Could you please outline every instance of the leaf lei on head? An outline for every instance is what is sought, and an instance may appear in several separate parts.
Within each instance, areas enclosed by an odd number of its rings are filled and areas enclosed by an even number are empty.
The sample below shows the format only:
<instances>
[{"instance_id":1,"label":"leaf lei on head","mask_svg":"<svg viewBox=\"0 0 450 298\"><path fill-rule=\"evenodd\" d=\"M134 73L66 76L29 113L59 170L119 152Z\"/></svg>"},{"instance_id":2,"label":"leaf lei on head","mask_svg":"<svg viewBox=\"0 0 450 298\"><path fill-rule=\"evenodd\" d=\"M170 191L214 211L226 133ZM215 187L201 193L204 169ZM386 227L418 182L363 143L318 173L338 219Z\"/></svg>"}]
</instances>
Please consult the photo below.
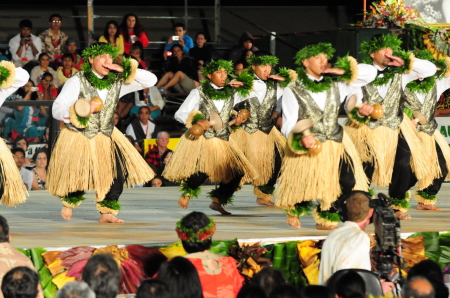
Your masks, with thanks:
<instances>
[{"instance_id":1,"label":"leaf lei on head","mask_svg":"<svg viewBox=\"0 0 450 298\"><path fill-rule=\"evenodd\" d=\"M220 60L212 60L208 63L205 66L202 70L202 74L206 77L214 72L223 68L227 71L228 74L232 72L233 70L233 65L232 61L224 60L218 59Z\"/></svg>"},{"instance_id":2,"label":"leaf lei on head","mask_svg":"<svg viewBox=\"0 0 450 298\"><path fill-rule=\"evenodd\" d=\"M84 73L84 75L89 82L96 88L100 90L107 89L115 82L116 77L114 73L110 72L107 75L105 80L103 80L97 77L92 70L91 64L86 60L85 60L82 66L82 70Z\"/></svg>"},{"instance_id":3,"label":"leaf lei on head","mask_svg":"<svg viewBox=\"0 0 450 298\"><path fill-rule=\"evenodd\" d=\"M82 54L83 60L87 60L90 58L94 58L101 55L107 54L111 55L112 59L113 59L117 58L118 54L118 48L116 47L111 44L102 43L98 43L92 45L84 50L83 50Z\"/></svg>"},{"instance_id":4,"label":"leaf lei on head","mask_svg":"<svg viewBox=\"0 0 450 298\"><path fill-rule=\"evenodd\" d=\"M211 84L212 83L208 80L203 80L202 83L202 89L205 94L209 99L218 100L225 100L229 98L232 95L233 91L231 86L227 85L221 89L214 89Z\"/></svg>"},{"instance_id":5,"label":"leaf lei on head","mask_svg":"<svg viewBox=\"0 0 450 298\"><path fill-rule=\"evenodd\" d=\"M216 229L216 225L214 221L209 217L207 216L209 220L209 224L203 228L198 230L199 231L194 231L193 229L185 228L182 224L184 217L180 219L177 223L176 231L178 235L178 236L182 241L195 242L201 242L211 238L214 234Z\"/></svg>"},{"instance_id":6,"label":"leaf lei on head","mask_svg":"<svg viewBox=\"0 0 450 298\"><path fill-rule=\"evenodd\" d=\"M275 56L270 55L258 56L252 55L247 59L248 64L255 66L266 65L271 65L272 67L278 64L280 59Z\"/></svg>"},{"instance_id":7,"label":"leaf lei on head","mask_svg":"<svg viewBox=\"0 0 450 298\"><path fill-rule=\"evenodd\" d=\"M327 76L323 76L323 79L318 83L316 83L307 76L306 71L304 68L297 68L297 70L298 80L303 84L306 89L314 93L317 93L329 90L331 87L332 81L332 77Z\"/></svg>"},{"instance_id":8,"label":"leaf lei on head","mask_svg":"<svg viewBox=\"0 0 450 298\"><path fill-rule=\"evenodd\" d=\"M319 43L317 44L309 45L303 48L299 51L297 52L295 58L294 56L295 62L296 64L301 65L302 65L302 61L312 57L314 57L320 54L324 54L327 55L328 59L332 58L335 51L335 50L330 43Z\"/></svg>"},{"instance_id":9,"label":"leaf lei on head","mask_svg":"<svg viewBox=\"0 0 450 298\"><path fill-rule=\"evenodd\" d=\"M362 42L360 46L361 50L361 53L364 53L369 55L378 51L385 48L389 48L395 51L399 50L402 43L402 41L395 35L382 35L382 36L374 38L368 41Z\"/></svg>"}]
</instances>

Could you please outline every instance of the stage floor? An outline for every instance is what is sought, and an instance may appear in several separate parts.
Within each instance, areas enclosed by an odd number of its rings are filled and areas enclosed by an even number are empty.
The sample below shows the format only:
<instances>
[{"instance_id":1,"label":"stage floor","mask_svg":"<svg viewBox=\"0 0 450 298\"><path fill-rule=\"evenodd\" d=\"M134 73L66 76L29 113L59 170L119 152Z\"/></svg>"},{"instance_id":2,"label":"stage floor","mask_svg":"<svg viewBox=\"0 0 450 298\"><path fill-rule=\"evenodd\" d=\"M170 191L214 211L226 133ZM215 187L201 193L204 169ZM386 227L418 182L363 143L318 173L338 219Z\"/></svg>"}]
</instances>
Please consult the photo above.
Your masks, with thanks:
<instances>
[{"instance_id":1,"label":"stage floor","mask_svg":"<svg viewBox=\"0 0 450 298\"><path fill-rule=\"evenodd\" d=\"M225 208L234 215L230 216L222 216L208 208L210 201L205 194L214 186L204 186L202 194L199 199L192 200L188 210L180 209L177 204L179 193L178 187L146 188L125 189L121 199L122 209L118 217L126 221L122 224L98 224L99 213L95 209L93 192L88 192L86 201L74 211L72 219L67 221L60 217L61 204L57 198L50 196L47 191L31 191L27 202L14 208L0 206L0 214L6 217L9 223L13 246L20 248L44 247L49 248L81 246L97 246L119 244L163 245L178 241L175 230L176 222L184 215L192 211L203 211L217 222L217 230L213 240L254 239L325 236L330 232L316 230L312 216L302 216L302 229L295 229L285 224L285 216L282 210L271 207L256 205L252 186L245 185L235 196L234 204ZM450 226L450 184L444 184L438 198L437 206L442 208L442 211L416 211L417 201L411 200L412 207L410 213L414 219L402 222L402 232L433 231L447 231ZM374 233L371 225L366 232ZM377 193L386 189L376 188Z\"/></svg>"}]
</instances>

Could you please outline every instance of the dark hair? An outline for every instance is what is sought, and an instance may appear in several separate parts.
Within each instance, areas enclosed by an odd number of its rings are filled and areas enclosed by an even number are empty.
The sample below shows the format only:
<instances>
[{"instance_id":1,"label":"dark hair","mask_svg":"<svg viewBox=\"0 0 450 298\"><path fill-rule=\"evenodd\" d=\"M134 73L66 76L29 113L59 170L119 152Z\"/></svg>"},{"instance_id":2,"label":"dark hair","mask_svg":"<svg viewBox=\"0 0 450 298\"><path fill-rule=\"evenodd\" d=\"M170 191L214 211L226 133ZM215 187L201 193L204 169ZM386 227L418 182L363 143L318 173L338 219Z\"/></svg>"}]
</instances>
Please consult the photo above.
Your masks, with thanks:
<instances>
[{"instance_id":1,"label":"dark hair","mask_svg":"<svg viewBox=\"0 0 450 298\"><path fill-rule=\"evenodd\" d=\"M346 298L364 298L366 295L366 288L365 283L362 277L357 273L353 271L350 271L340 276L336 283L336 287L335 289L336 293L339 297Z\"/></svg>"},{"instance_id":2,"label":"dark hair","mask_svg":"<svg viewBox=\"0 0 450 298\"><path fill-rule=\"evenodd\" d=\"M246 49L242 51L238 61L234 64L242 63L243 64L243 68L245 68L249 67L249 64L246 58L246 55L249 51L253 53L254 55L258 51L254 52L250 49Z\"/></svg>"},{"instance_id":3,"label":"dark hair","mask_svg":"<svg viewBox=\"0 0 450 298\"><path fill-rule=\"evenodd\" d=\"M111 255L107 254L96 254L90 258L85 267L82 274L82 278L90 287L95 293L97 298L115 298L119 291L118 287L120 280L120 272L117 264L114 260Z\"/></svg>"},{"instance_id":4,"label":"dark hair","mask_svg":"<svg viewBox=\"0 0 450 298\"><path fill-rule=\"evenodd\" d=\"M112 20L108 22L107 21L103 34L104 37L107 41L109 44L109 34L108 29L111 24L115 26L116 28L116 34L114 36L115 41L120 35L120 30L119 26L117 22L113 20Z\"/></svg>"},{"instance_id":5,"label":"dark hair","mask_svg":"<svg viewBox=\"0 0 450 298\"><path fill-rule=\"evenodd\" d=\"M138 115L143 109L147 109L149 112L150 114L151 112L151 111L149 107L147 106L140 106L138 110Z\"/></svg>"},{"instance_id":6,"label":"dark hair","mask_svg":"<svg viewBox=\"0 0 450 298\"><path fill-rule=\"evenodd\" d=\"M183 30L185 30L185 25L184 24L179 22L180 23L176 23L173 27L174 29L178 27L182 27Z\"/></svg>"},{"instance_id":7,"label":"dark hair","mask_svg":"<svg viewBox=\"0 0 450 298\"><path fill-rule=\"evenodd\" d=\"M428 293L424 293L424 289L422 287L419 292L417 287L412 287L411 285L417 280L423 280L427 282L429 282L425 277L421 276L417 276L410 279L408 279L402 288L402 297L415 298L434 298L435 296L435 292L430 282L431 291Z\"/></svg>"},{"instance_id":8,"label":"dark hair","mask_svg":"<svg viewBox=\"0 0 450 298\"><path fill-rule=\"evenodd\" d=\"M205 39L206 40L207 40L206 35L204 32L199 32L195 35L195 39L197 39L199 35L203 35Z\"/></svg>"},{"instance_id":9,"label":"dark hair","mask_svg":"<svg viewBox=\"0 0 450 298\"><path fill-rule=\"evenodd\" d=\"M37 157L40 153L44 153L46 155L47 159L47 162L49 158L49 153L47 149L46 148L42 148L38 150L34 153L34 154L32 158L32 159L36 164ZM47 164L46 169L48 168L48 161Z\"/></svg>"},{"instance_id":10,"label":"dark hair","mask_svg":"<svg viewBox=\"0 0 450 298\"><path fill-rule=\"evenodd\" d=\"M285 285L281 285L274 288L268 297L271 298L296 298L300 297L300 294L298 290L292 285L288 284L283 284Z\"/></svg>"},{"instance_id":11,"label":"dark hair","mask_svg":"<svg viewBox=\"0 0 450 298\"><path fill-rule=\"evenodd\" d=\"M199 212L193 211L184 217L181 222L181 226L185 228L191 229L196 232L210 224L210 220L203 212ZM198 242L182 241L182 244L186 252L190 253L201 252L210 249L212 242L211 238L209 239Z\"/></svg>"},{"instance_id":12,"label":"dark hair","mask_svg":"<svg viewBox=\"0 0 450 298\"><path fill-rule=\"evenodd\" d=\"M131 56L131 51L135 50L139 50L140 52L140 56L141 60L145 60L143 46L141 42L140 41L136 41L130 49L130 54Z\"/></svg>"},{"instance_id":13,"label":"dark hair","mask_svg":"<svg viewBox=\"0 0 450 298\"><path fill-rule=\"evenodd\" d=\"M187 259L183 257L174 257L171 261L167 261L161 265L157 279L165 282L169 289L171 298L203 298L201 285L198 273L194 265Z\"/></svg>"},{"instance_id":14,"label":"dark hair","mask_svg":"<svg viewBox=\"0 0 450 298\"><path fill-rule=\"evenodd\" d=\"M15 148L17 145L18 141L23 140L25 140L27 146L27 148L29 144L27 139L23 136L20 136L15 139L13 144Z\"/></svg>"},{"instance_id":15,"label":"dark hair","mask_svg":"<svg viewBox=\"0 0 450 298\"><path fill-rule=\"evenodd\" d=\"M57 294L56 298L95 298L95 294L92 289L90 289L87 283L78 281L72 281L74 282L69 282L64 285L57 293Z\"/></svg>"},{"instance_id":16,"label":"dark hair","mask_svg":"<svg viewBox=\"0 0 450 298\"><path fill-rule=\"evenodd\" d=\"M14 148L10 150L12 151L10 152L14 155L18 152L19 152L23 153L24 157L25 155L26 157L25 152L22 148Z\"/></svg>"},{"instance_id":17,"label":"dark hair","mask_svg":"<svg viewBox=\"0 0 450 298\"><path fill-rule=\"evenodd\" d=\"M41 53L40 55L39 53L38 60L38 61L41 60L42 57L45 56L49 57L50 59L50 56L46 53Z\"/></svg>"},{"instance_id":18,"label":"dark hair","mask_svg":"<svg viewBox=\"0 0 450 298\"><path fill-rule=\"evenodd\" d=\"M175 47L176 49L176 47L180 49L184 56L184 53L183 48L180 44L176 43L178 44L174 44L171 48L170 51L174 52L173 51ZM177 57L173 56L172 55L172 59ZM179 62L181 62L180 60Z\"/></svg>"},{"instance_id":19,"label":"dark hair","mask_svg":"<svg viewBox=\"0 0 450 298\"><path fill-rule=\"evenodd\" d=\"M132 13L129 13L124 16L124 17L121 24L120 25L120 30L123 36L124 36L124 40L128 42L130 41L130 37L128 33L127 19L131 16L135 17L136 22L134 27L133 30L134 34L138 37L141 37L142 32L143 33L145 34L145 30L141 23L140 23L138 18L137 15L136 15Z\"/></svg>"},{"instance_id":20,"label":"dark hair","mask_svg":"<svg viewBox=\"0 0 450 298\"><path fill-rule=\"evenodd\" d=\"M299 295L303 298L335 298L335 297L331 290L328 288L324 286L316 285L311 285L304 287L301 291L301 295Z\"/></svg>"},{"instance_id":21,"label":"dark hair","mask_svg":"<svg viewBox=\"0 0 450 298\"><path fill-rule=\"evenodd\" d=\"M159 179L161 182L161 186L164 186L164 181L162 177L163 176L157 175L150 181L150 185L155 179Z\"/></svg>"},{"instance_id":22,"label":"dark hair","mask_svg":"<svg viewBox=\"0 0 450 298\"><path fill-rule=\"evenodd\" d=\"M167 285L161 280L156 279L152 279L150 280L146 280L141 283L138 289L136 294L136 298L167 298L172 297L168 294L170 293Z\"/></svg>"},{"instance_id":23,"label":"dark hair","mask_svg":"<svg viewBox=\"0 0 450 298\"><path fill-rule=\"evenodd\" d=\"M30 28L31 30L32 26L32 22L28 19L23 19L25 20L21 20L19 23L19 28Z\"/></svg>"},{"instance_id":24,"label":"dark hair","mask_svg":"<svg viewBox=\"0 0 450 298\"><path fill-rule=\"evenodd\" d=\"M62 56L62 60L66 59L64 58L70 58L74 63L74 57L72 53L66 53Z\"/></svg>"},{"instance_id":25,"label":"dark hair","mask_svg":"<svg viewBox=\"0 0 450 298\"><path fill-rule=\"evenodd\" d=\"M271 293L274 288L278 286L286 283L285 279L282 272L279 270L269 267L264 267L260 272L255 275L252 281L252 284L258 285L263 289L267 296Z\"/></svg>"},{"instance_id":26,"label":"dark hair","mask_svg":"<svg viewBox=\"0 0 450 298\"><path fill-rule=\"evenodd\" d=\"M27 267L23 266L19 266L11 269L5 275L2 282L1 289L5 298L36 298L38 291L39 276L35 271Z\"/></svg>"},{"instance_id":27,"label":"dark hair","mask_svg":"<svg viewBox=\"0 0 450 298\"><path fill-rule=\"evenodd\" d=\"M237 298L263 298L267 297L266 294L263 289L262 290L259 286L252 284L247 284L242 287L237 296Z\"/></svg>"},{"instance_id":28,"label":"dark hair","mask_svg":"<svg viewBox=\"0 0 450 298\"><path fill-rule=\"evenodd\" d=\"M9 242L9 226L7 221L6 218L0 215L0 243L5 242Z\"/></svg>"},{"instance_id":29,"label":"dark hair","mask_svg":"<svg viewBox=\"0 0 450 298\"><path fill-rule=\"evenodd\" d=\"M42 79L45 79L43 78L50 76L53 80L53 75L49 72L44 72L42 75Z\"/></svg>"},{"instance_id":30,"label":"dark hair","mask_svg":"<svg viewBox=\"0 0 450 298\"><path fill-rule=\"evenodd\" d=\"M414 265L408 272L408 276L407 279L409 280L417 276L423 276L427 278L433 286L435 293L435 297L438 298L445 297L449 297L449 290L443 282L443 277L441 269L438 263L432 260L424 260Z\"/></svg>"},{"instance_id":31,"label":"dark hair","mask_svg":"<svg viewBox=\"0 0 450 298\"><path fill-rule=\"evenodd\" d=\"M52 14L49 18L49 22L53 22L52 21L53 18L58 17L62 22L62 18L60 14Z\"/></svg>"},{"instance_id":32,"label":"dark hair","mask_svg":"<svg viewBox=\"0 0 450 298\"><path fill-rule=\"evenodd\" d=\"M143 265L143 269L147 277L152 278L159 270L161 265L166 261L167 261L167 257L159 251L158 250L154 250L149 253L149 254L145 259Z\"/></svg>"}]
</instances>

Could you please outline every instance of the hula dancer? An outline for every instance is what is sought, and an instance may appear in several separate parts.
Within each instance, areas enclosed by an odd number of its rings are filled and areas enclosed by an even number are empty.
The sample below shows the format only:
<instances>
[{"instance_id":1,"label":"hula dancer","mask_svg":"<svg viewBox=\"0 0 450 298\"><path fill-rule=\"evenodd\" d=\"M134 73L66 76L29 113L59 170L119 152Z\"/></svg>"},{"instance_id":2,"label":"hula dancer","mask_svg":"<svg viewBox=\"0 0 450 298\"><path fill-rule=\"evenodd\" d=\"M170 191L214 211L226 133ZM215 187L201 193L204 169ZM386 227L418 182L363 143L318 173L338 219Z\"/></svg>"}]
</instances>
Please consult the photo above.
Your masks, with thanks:
<instances>
[{"instance_id":1,"label":"hula dancer","mask_svg":"<svg viewBox=\"0 0 450 298\"><path fill-rule=\"evenodd\" d=\"M431 155L432 161L429 166L433 169L433 180L427 179L419 180L415 198L420 203L416 206L418 210L442 210L435 206L436 200L436 196L439 191L444 180L449 178L450 160L450 150L447 141L437 129L437 123L434 116L435 116L436 107L441 94L446 90L450 88L450 58L435 60L431 52L427 50L415 52L415 57L429 61L436 65L438 70L435 75L426 78L413 81L408 84L404 92L405 98L405 106L407 109L407 114L413 118L413 123L416 127L425 150Z\"/></svg>"},{"instance_id":2,"label":"hula dancer","mask_svg":"<svg viewBox=\"0 0 450 298\"><path fill-rule=\"evenodd\" d=\"M270 54L263 51L258 51L249 58L248 62L251 66L249 73L254 75L253 79L253 89L247 98L236 105L234 109L238 112L244 110L249 110L249 118L243 123L235 129L231 136L231 140L235 141L242 150L247 158L258 173L258 177L252 181L254 188L254 194L257 196L256 203L263 205L273 206L271 199L273 198L274 188L281 166L282 158L285 146L285 140L275 126L276 120L275 112L277 107L277 103L281 104L281 99L284 87L291 81L296 79L297 76L294 70L281 69L280 75L276 75L272 74L272 68L278 64L278 58Z\"/></svg>"},{"instance_id":3,"label":"hula dancer","mask_svg":"<svg viewBox=\"0 0 450 298\"><path fill-rule=\"evenodd\" d=\"M301 228L299 217L305 214L310 214L311 202L316 199L322 202L314 212L317 229L335 229L339 221L339 217L335 210L330 208L340 195L348 193L353 190L367 191L367 179L364 173L361 161L353 144L338 123L338 112L340 105L346 97L360 87L371 82L375 77L376 71L373 66L362 64L358 65L355 59L348 56L338 59L335 68L327 68L328 61L335 51L331 44L324 43L307 46L300 50L295 57L297 62L301 67L297 69L298 79L290 84L285 88L282 101L283 121L282 132L288 139L288 144L279 179L280 184L276 194L276 206L285 209L287 214L287 223L296 228ZM371 112L373 108L364 104L359 113L367 115ZM328 73L337 75L337 79L323 75Z\"/></svg>"},{"instance_id":4,"label":"hula dancer","mask_svg":"<svg viewBox=\"0 0 450 298\"><path fill-rule=\"evenodd\" d=\"M124 135L113 126L113 113L120 97L128 93L153 86L156 82L156 78L152 73L137 69L138 63L132 59L124 59L120 65L113 64L113 59L117 57L119 51L113 45L99 43L91 46L83 51L84 64L81 71L67 81L53 106L53 117L66 123L60 134L53 150L49 168L48 183L50 193L61 198L63 205L61 214L64 219L70 219L72 215L72 208L79 206L84 199L85 190L96 189L96 202L97 210L101 213L99 222L117 223L124 221L115 217L120 209L119 198L123 190L124 184L130 185L143 184L153 178L154 174L151 169Z\"/></svg>"},{"instance_id":5,"label":"hula dancer","mask_svg":"<svg viewBox=\"0 0 450 298\"><path fill-rule=\"evenodd\" d=\"M25 202L27 193L22 179L9 148L1 138L0 143L0 197L1 199L0 204L3 204L7 206L14 206ZM7 97L13 93L20 87L24 86L29 81L29 74L23 68L16 68L12 62L6 61L0 61L0 107Z\"/></svg>"},{"instance_id":6,"label":"hula dancer","mask_svg":"<svg viewBox=\"0 0 450 298\"><path fill-rule=\"evenodd\" d=\"M385 187L389 186L389 191L395 213L399 219L410 219L411 217L405 214L409 207L407 191L416 183L416 177L420 180L431 176L429 167L430 163L428 154L419 140L417 132L408 118L403 116L402 109L403 90L408 83L417 79L429 77L436 72L436 68L431 62L415 58L413 54L399 50L401 43L397 36L389 35L374 37L371 41L361 43L362 52L368 54L378 71L377 78L370 84L365 86L357 92L357 97L371 105L378 104L383 106L384 114L379 120L372 117L359 117L357 107L350 112L350 119L345 128L355 145L363 162L367 177L380 186Z\"/></svg>"},{"instance_id":7,"label":"hula dancer","mask_svg":"<svg viewBox=\"0 0 450 298\"><path fill-rule=\"evenodd\" d=\"M182 181L181 188L182 194L178 202L179 206L185 210L188 206L190 198L197 198L200 192L200 185L207 179L221 184L207 195L213 200L209 207L219 212L223 215L230 215L222 206L232 202L233 194L239 186L241 179L246 175L253 179L256 175L255 171L237 145L229 140L230 134L228 124L235 102L235 92L239 92L244 96L249 93L249 89L252 84L252 78L246 74L241 74L239 79L245 80L245 84L237 81L227 83L227 77L232 71L232 62L223 60L209 62L203 70L203 75L209 79L203 81L201 86L191 91L189 95L176 113L175 118L190 128L181 138L173 155L171 161L166 168L163 175L166 179L173 181ZM241 125L242 117L237 115L235 125ZM240 88L233 89L232 86Z\"/></svg>"}]
</instances>

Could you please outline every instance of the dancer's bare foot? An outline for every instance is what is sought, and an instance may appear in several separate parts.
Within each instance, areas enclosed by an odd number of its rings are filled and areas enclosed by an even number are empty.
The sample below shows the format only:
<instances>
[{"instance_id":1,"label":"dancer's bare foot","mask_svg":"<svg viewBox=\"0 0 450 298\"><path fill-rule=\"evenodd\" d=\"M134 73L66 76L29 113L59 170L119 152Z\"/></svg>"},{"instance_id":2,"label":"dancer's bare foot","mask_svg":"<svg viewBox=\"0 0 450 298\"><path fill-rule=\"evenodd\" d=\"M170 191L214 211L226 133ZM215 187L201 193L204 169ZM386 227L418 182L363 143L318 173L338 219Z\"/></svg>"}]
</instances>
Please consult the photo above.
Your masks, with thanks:
<instances>
[{"instance_id":1,"label":"dancer's bare foot","mask_svg":"<svg viewBox=\"0 0 450 298\"><path fill-rule=\"evenodd\" d=\"M417 210L431 210L438 211L442 210L442 209L433 205L426 204L420 203L417 206Z\"/></svg>"},{"instance_id":2,"label":"dancer's bare foot","mask_svg":"<svg viewBox=\"0 0 450 298\"><path fill-rule=\"evenodd\" d=\"M398 219L403 220L410 220L411 218L411 216L406 214L401 211L397 211L396 213L395 211L395 215Z\"/></svg>"},{"instance_id":3,"label":"dancer's bare foot","mask_svg":"<svg viewBox=\"0 0 450 298\"><path fill-rule=\"evenodd\" d=\"M338 228L338 226L336 225L327 226L320 224L316 224L316 229L321 230L333 230Z\"/></svg>"},{"instance_id":4,"label":"dancer's bare foot","mask_svg":"<svg viewBox=\"0 0 450 298\"><path fill-rule=\"evenodd\" d=\"M63 219L70 220L72 216L72 208L67 207L63 207L61 211L61 215Z\"/></svg>"},{"instance_id":5,"label":"dancer's bare foot","mask_svg":"<svg viewBox=\"0 0 450 298\"><path fill-rule=\"evenodd\" d=\"M269 200L270 201L267 201L263 199L258 197L256 200L256 203L260 205L274 206L275 204Z\"/></svg>"},{"instance_id":6,"label":"dancer's bare foot","mask_svg":"<svg viewBox=\"0 0 450 298\"><path fill-rule=\"evenodd\" d=\"M301 224L299 218L296 216L291 216L287 215L286 222L293 227L299 229L301 228Z\"/></svg>"},{"instance_id":7,"label":"dancer's bare foot","mask_svg":"<svg viewBox=\"0 0 450 298\"><path fill-rule=\"evenodd\" d=\"M221 204L214 202L212 202L209 206L211 209L219 212L223 215L231 215L231 213L225 210Z\"/></svg>"},{"instance_id":8,"label":"dancer's bare foot","mask_svg":"<svg viewBox=\"0 0 450 298\"><path fill-rule=\"evenodd\" d=\"M100 223L122 223L125 221L120 219L119 219L114 216L115 215L109 214L101 214L99 220Z\"/></svg>"},{"instance_id":9,"label":"dancer's bare foot","mask_svg":"<svg viewBox=\"0 0 450 298\"><path fill-rule=\"evenodd\" d=\"M183 209L187 209L188 205L189 205L190 197L188 196L181 196L178 201L178 203L179 207Z\"/></svg>"}]
</instances>

